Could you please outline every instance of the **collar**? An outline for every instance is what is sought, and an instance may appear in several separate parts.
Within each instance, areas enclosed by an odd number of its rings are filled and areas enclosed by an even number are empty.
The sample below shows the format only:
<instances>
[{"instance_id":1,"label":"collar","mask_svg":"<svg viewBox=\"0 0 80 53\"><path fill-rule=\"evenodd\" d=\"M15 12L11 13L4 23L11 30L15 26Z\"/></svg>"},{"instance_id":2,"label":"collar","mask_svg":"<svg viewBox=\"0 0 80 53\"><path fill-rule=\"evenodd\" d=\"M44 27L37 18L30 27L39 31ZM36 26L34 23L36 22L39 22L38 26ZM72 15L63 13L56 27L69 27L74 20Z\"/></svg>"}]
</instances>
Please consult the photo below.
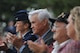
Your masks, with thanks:
<instances>
[{"instance_id":1,"label":"collar","mask_svg":"<svg viewBox=\"0 0 80 53\"><path fill-rule=\"evenodd\" d=\"M63 42L60 44L59 45L58 41L55 41L53 44L53 48L59 47L63 47L64 46L69 42L72 40L70 39L68 40L67 40Z\"/></svg>"},{"instance_id":2,"label":"collar","mask_svg":"<svg viewBox=\"0 0 80 53\"><path fill-rule=\"evenodd\" d=\"M24 37L28 32L30 32L30 30L24 33L25 34L20 35L20 33L16 34L20 37L21 35L24 39Z\"/></svg>"},{"instance_id":3,"label":"collar","mask_svg":"<svg viewBox=\"0 0 80 53\"><path fill-rule=\"evenodd\" d=\"M41 38L44 38L46 35L50 30L51 29L48 30L43 34Z\"/></svg>"},{"instance_id":4,"label":"collar","mask_svg":"<svg viewBox=\"0 0 80 53\"><path fill-rule=\"evenodd\" d=\"M23 39L25 35L29 32L30 32L30 30L26 32L27 33L22 34Z\"/></svg>"}]
</instances>

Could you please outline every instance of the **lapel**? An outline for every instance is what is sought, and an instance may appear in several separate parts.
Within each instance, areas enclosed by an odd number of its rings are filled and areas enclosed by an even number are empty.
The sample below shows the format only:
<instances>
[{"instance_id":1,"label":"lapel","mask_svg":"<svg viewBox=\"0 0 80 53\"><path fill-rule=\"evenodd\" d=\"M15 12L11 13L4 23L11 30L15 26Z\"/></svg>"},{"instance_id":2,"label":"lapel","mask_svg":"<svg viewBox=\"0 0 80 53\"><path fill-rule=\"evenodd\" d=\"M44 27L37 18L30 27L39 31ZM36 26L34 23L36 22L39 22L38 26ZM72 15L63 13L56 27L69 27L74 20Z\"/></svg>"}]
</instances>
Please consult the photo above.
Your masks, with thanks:
<instances>
[{"instance_id":1,"label":"lapel","mask_svg":"<svg viewBox=\"0 0 80 53\"><path fill-rule=\"evenodd\" d=\"M24 41L28 40L31 35L31 33L33 32L29 31L27 32L26 32L25 36L24 34L23 40L26 40Z\"/></svg>"},{"instance_id":2,"label":"lapel","mask_svg":"<svg viewBox=\"0 0 80 53\"><path fill-rule=\"evenodd\" d=\"M50 32L49 30L43 38L42 38L45 44L49 45L48 46L54 42L53 37L53 33L50 29ZM39 38L38 39L34 42L38 42Z\"/></svg>"},{"instance_id":3,"label":"lapel","mask_svg":"<svg viewBox=\"0 0 80 53\"><path fill-rule=\"evenodd\" d=\"M44 42L45 41L50 38L53 37L53 33L50 29L45 36L43 38Z\"/></svg>"},{"instance_id":4,"label":"lapel","mask_svg":"<svg viewBox=\"0 0 80 53\"><path fill-rule=\"evenodd\" d=\"M54 41L53 38L53 32L50 30L43 38L43 39L45 43L45 44L49 45Z\"/></svg>"}]
</instances>

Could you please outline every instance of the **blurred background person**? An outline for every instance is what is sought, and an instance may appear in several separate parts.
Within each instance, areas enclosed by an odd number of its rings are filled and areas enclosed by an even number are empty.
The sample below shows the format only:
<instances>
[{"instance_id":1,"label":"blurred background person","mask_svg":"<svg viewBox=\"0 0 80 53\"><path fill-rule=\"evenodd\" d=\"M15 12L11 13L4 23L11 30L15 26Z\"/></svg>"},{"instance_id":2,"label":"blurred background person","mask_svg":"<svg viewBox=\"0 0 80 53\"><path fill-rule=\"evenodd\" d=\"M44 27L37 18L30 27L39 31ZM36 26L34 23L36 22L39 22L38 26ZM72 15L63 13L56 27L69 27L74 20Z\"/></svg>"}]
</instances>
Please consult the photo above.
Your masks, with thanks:
<instances>
[{"instance_id":1,"label":"blurred background person","mask_svg":"<svg viewBox=\"0 0 80 53\"><path fill-rule=\"evenodd\" d=\"M8 32L13 33L11 34L16 34L16 27L14 26L15 22L14 20L10 19L9 20L6 24L6 27L4 27L3 32L4 32L3 37L4 41L5 39L5 38ZM12 44L8 43L8 41L6 41L9 48L13 49L13 48Z\"/></svg>"},{"instance_id":2,"label":"blurred background person","mask_svg":"<svg viewBox=\"0 0 80 53\"><path fill-rule=\"evenodd\" d=\"M6 27L4 29L4 33L11 32L9 33L16 34L16 27L14 25L14 20L9 20Z\"/></svg>"}]
</instances>

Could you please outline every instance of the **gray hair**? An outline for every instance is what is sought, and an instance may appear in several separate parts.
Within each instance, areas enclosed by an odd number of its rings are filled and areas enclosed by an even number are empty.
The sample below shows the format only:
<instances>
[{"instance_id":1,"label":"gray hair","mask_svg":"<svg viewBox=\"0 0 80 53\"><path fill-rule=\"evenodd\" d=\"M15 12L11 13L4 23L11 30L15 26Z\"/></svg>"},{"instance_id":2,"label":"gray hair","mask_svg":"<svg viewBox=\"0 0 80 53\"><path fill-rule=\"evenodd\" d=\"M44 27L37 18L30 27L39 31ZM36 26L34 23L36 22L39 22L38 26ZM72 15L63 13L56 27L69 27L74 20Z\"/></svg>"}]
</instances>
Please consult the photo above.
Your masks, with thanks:
<instances>
[{"instance_id":1,"label":"gray hair","mask_svg":"<svg viewBox=\"0 0 80 53\"><path fill-rule=\"evenodd\" d=\"M46 9L39 9L37 10L36 10L29 12L29 20L31 17L32 16L35 14L38 14L38 19L41 21L45 19L47 19L49 24L51 25L51 21L50 23L49 18L51 18L50 12Z\"/></svg>"}]
</instances>

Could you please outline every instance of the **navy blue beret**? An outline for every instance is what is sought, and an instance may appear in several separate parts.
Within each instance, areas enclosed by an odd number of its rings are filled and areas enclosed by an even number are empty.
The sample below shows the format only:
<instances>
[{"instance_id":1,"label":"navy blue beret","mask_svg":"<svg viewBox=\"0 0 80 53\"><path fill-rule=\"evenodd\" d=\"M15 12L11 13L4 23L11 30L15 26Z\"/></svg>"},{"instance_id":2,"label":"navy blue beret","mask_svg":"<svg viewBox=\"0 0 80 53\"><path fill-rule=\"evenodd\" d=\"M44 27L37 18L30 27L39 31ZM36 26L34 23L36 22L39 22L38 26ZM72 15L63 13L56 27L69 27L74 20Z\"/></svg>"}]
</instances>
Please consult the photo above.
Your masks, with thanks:
<instances>
[{"instance_id":1,"label":"navy blue beret","mask_svg":"<svg viewBox=\"0 0 80 53\"><path fill-rule=\"evenodd\" d=\"M21 11L17 11L14 16L14 17L16 21L23 21L28 20L28 11L26 10L19 10Z\"/></svg>"}]
</instances>

